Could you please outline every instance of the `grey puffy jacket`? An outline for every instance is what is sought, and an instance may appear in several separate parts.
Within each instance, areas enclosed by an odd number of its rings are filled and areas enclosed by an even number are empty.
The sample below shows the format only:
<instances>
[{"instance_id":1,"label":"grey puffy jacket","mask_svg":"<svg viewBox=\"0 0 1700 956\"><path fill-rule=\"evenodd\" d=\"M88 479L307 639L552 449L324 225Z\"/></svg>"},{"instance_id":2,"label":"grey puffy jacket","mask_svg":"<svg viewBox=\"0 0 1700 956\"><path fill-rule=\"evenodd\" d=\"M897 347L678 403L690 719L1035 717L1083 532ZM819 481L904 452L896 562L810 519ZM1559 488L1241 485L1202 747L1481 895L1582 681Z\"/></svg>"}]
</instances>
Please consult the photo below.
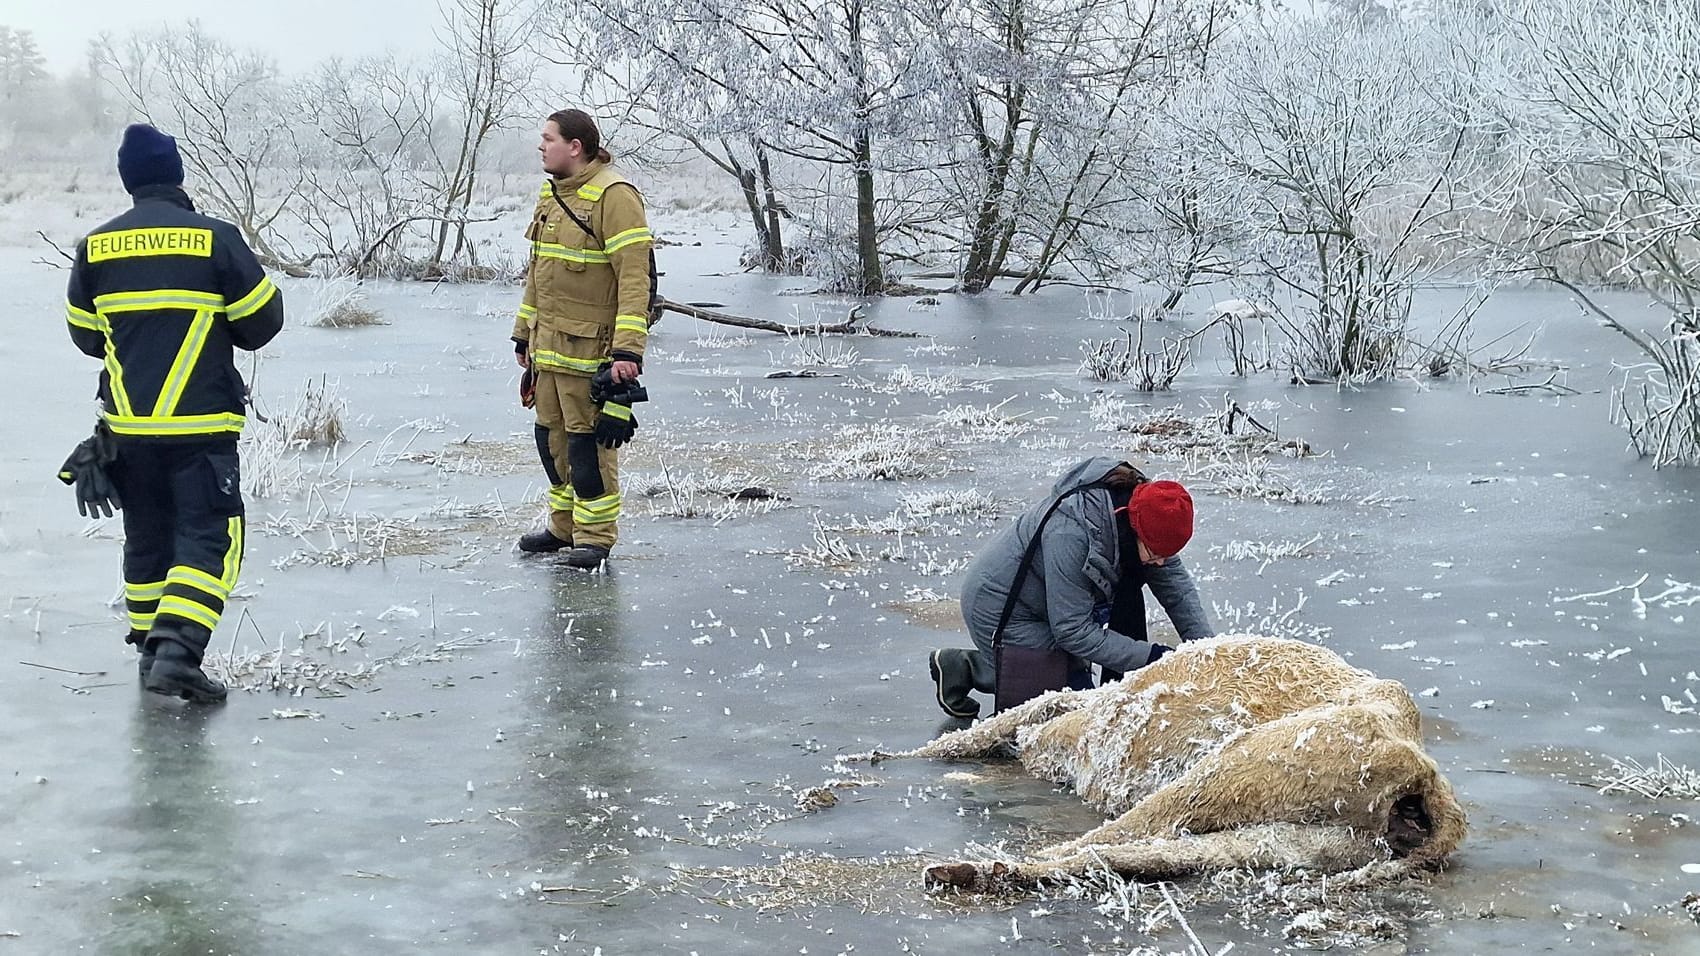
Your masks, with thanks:
<instances>
[{"instance_id":1,"label":"grey puffy jacket","mask_svg":"<svg viewBox=\"0 0 1700 956\"><path fill-rule=\"evenodd\" d=\"M1040 545L1028 570L1003 640L1025 647L1058 648L1075 657L1116 671L1129 672L1148 662L1151 644L1106 629L1094 617L1094 608L1110 602L1121 573L1117 522L1108 488L1093 488L1067 498L1044 526ZM1075 465L1056 482L1051 493L991 539L969 567L961 595L963 618L979 650L991 655L993 635L1021 560L1034 531L1056 497L1077 486L1099 480L1122 462L1116 458L1096 457ZM1147 586L1162 605L1183 641L1214 636L1191 576L1179 558L1171 558L1162 565L1144 568Z\"/></svg>"}]
</instances>

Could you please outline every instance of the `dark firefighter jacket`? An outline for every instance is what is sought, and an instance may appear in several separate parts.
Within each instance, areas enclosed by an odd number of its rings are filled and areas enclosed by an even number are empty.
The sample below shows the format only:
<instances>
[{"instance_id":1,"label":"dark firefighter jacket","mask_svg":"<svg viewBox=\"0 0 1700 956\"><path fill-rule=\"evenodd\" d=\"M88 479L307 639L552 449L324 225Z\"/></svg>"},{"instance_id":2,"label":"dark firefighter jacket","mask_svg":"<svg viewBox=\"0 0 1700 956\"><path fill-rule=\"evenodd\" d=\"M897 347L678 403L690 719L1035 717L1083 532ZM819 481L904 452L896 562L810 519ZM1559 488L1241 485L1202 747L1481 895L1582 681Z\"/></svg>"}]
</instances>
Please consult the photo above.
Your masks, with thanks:
<instances>
[{"instance_id":1,"label":"dark firefighter jacket","mask_svg":"<svg viewBox=\"0 0 1700 956\"><path fill-rule=\"evenodd\" d=\"M245 389L234 363L233 348L256 350L275 337L283 322L282 297L234 226L196 213L186 193L174 186L149 186L137 191L133 208L91 232L79 245L67 290L67 317L72 341L86 354L104 361L100 391L110 429L123 438L164 439L235 438L243 427Z\"/></svg>"}]
</instances>

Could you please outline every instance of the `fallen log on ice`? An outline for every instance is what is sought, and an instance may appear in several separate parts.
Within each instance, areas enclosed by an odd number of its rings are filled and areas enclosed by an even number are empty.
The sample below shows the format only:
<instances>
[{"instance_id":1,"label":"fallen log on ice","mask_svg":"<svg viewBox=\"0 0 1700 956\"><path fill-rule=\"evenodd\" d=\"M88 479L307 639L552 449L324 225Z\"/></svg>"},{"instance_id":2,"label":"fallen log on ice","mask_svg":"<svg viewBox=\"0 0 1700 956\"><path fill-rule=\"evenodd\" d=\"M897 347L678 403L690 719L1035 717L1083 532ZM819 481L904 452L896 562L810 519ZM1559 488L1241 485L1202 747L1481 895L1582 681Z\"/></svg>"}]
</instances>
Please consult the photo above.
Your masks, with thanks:
<instances>
[{"instance_id":1,"label":"fallen log on ice","mask_svg":"<svg viewBox=\"0 0 1700 956\"><path fill-rule=\"evenodd\" d=\"M791 336L823 334L858 334L891 337L917 337L919 333L905 330L893 330L862 324L867 312L861 305L852 307L844 321L835 323L815 323L791 325L751 317L736 315L667 299L661 299L651 324L658 322L661 314L671 311L709 322Z\"/></svg>"}]
</instances>

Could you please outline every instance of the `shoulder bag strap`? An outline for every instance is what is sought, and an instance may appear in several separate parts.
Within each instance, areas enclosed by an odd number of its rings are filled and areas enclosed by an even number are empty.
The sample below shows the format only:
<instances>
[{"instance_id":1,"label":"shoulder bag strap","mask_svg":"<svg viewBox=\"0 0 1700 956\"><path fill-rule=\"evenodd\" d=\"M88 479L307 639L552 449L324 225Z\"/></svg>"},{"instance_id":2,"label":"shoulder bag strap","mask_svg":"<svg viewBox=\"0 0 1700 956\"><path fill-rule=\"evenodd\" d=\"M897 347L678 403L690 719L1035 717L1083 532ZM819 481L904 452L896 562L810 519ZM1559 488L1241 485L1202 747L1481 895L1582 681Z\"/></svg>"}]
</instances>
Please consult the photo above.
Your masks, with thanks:
<instances>
[{"instance_id":1,"label":"shoulder bag strap","mask_svg":"<svg viewBox=\"0 0 1700 956\"><path fill-rule=\"evenodd\" d=\"M1032 561L1040 545L1043 528L1064 500L1074 495L1095 488L1106 487L1102 481L1093 481L1069 489L1055 499L1040 520L1029 541L1022 557L1008 596L992 639L994 649L1001 645L1004 631L1013 613L1021 588L1030 569Z\"/></svg>"}]
</instances>

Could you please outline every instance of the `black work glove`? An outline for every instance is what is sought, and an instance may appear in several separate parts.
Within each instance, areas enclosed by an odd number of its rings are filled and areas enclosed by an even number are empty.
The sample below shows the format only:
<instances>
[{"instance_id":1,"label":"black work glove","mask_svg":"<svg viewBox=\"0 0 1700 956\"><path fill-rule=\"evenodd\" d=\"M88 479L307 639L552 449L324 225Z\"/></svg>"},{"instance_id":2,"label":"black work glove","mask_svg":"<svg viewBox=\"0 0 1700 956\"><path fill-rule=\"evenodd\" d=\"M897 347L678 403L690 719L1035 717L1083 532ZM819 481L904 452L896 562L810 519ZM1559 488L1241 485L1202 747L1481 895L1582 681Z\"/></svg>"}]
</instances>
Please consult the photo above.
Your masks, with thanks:
<instances>
[{"instance_id":1,"label":"black work glove","mask_svg":"<svg viewBox=\"0 0 1700 956\"><path fill-rule=\"evenodd\" d=\"M110 517L123 506L107 468L117 460L117 444L105 423L100 421L91 437L78 444L57 473L60 480L75 489L79 513L86 517Z\"/></svg>"},{"instance_id":2,"label":"black work glove","mask_svg":"<svg viewBox=\"0 0 1700 956\"><path fill-rule=\"evenodd\" d=\"M602 404L596 419L594 434L595 441L604 448L615 449L632 440L638 424L630 406L609 401Z\"/></svg>"},{"instance_id":3,"label":"black work glove","mask_svg":"<svg viewBox=\"0 0 1700 956\"><path fill-rule=\"evenodd\" d=\"M1148 660L1144 666L1149 666L1155 663L1167 654L1172 653L1175 649L1169 646L1155 643L1153 643Z\"/></svg>"},{"instance_id":4,"label":"black work glove","mask_svg":"<svg viewBox=\"0 0 1700 956\"><path fill-rule=\"evenodd\" d=\"M609 394L619 388L618 384L614 382L610 363L603 363L596 373L592 376L589 389L589 397L593 404L601 405L606 399Z\"/></svg>"}]
</instances>

